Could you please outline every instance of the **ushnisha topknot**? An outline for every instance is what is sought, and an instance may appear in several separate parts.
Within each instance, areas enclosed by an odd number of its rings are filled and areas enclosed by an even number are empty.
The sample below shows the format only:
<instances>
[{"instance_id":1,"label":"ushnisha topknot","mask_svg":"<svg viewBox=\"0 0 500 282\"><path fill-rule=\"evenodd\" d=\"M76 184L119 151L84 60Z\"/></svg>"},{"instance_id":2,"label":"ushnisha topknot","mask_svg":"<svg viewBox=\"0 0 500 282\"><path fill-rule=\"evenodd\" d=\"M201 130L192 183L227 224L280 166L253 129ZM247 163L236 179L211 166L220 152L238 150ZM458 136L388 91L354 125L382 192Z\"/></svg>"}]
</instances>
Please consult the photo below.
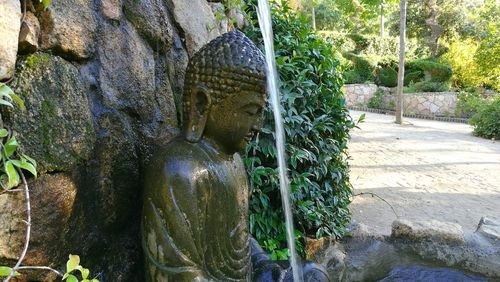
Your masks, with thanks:
<instances>
[{"instance_id":1,"label":"ushnisha topknot","mask_svg":"<svg viewBox=\"0 0 500 282\"><path fill-rule=\"evenodd\" d=\"M266 68L265 59L263 53L256 47L254 43L241 32L236 30L224 34L214 39L204 46L191 58L186 71L184 90L184 113L187 113L189 106L187 100L190 95L191 87L199 82L203 83L208 89L213 102L217 103L226 96L238 93L241 89L248 90L254 90L265 94Z\"/></svg>"}]
</instances>

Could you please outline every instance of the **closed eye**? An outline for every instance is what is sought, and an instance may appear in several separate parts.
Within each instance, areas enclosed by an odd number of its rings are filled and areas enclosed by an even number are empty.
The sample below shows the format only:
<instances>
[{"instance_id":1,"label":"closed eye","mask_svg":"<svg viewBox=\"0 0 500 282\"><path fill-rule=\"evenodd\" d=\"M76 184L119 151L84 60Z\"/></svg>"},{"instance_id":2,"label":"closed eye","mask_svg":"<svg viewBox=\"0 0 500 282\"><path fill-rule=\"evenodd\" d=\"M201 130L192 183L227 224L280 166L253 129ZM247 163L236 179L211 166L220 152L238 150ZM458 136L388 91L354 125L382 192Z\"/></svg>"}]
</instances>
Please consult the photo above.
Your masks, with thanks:
<instances>
[{"instance_id":1,"label":"closed eye","mask_svg":"<svg viewBox=\"0 0 500 282\"><path fill-rule=\"evenodd\" d=\"M260 115L262 112L262 107L259 105L255 104L251 104L243 107L243 111L248 114L251 115Z\"/></svg>"}]
</instances>

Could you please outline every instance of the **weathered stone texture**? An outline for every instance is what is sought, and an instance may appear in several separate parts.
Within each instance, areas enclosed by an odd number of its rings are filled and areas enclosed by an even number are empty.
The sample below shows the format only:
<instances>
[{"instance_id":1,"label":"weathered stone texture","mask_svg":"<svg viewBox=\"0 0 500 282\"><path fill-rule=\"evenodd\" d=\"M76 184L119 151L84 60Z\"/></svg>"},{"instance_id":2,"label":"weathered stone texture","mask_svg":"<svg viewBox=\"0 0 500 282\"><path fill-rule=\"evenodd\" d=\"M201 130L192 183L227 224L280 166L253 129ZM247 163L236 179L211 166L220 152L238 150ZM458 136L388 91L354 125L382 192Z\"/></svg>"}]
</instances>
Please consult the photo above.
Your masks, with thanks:
<instances>
[{"instance_id":1,"label":"weathered stone texture","mask_svg":"<svg viewBox=\"0 0 500 282\"><path fill-rule=\"evenodd\" d=\"M67 0L65 1L53 1L48 9L40 13L39 18L42 30L41 41L42 48L47 49L52 49L59 54L67 58L74 59L86 59L92 56L95 50L95 42L94 38L97 27L97 20L93 11L93 2L85 0Z\"/></svg>"},{"instance_id":2,"label":"weathered stone texture","mask_svg":"<svg viewBox=\"0 0 500 282\"><path fill-rule=\"evenodd\" d=\"M67 174L56 174L52 175L42 175L38 178L29 180L28 185L30 190L32 227L30 245L24 263L28 265L41 265L57 267L67 258L66 248L68 247L64 239L69 227L68 226L76 196L76 187L72 179ZM21 220L26 220L26 207L24 193L17 192L0 195L0 258L6 262L6 258L11 262L17 259L21 252L25 242L26 224ZM44 271L30 272L30 279L37 281L53 281L56 277L50 272Z\"/></svg>"},{"instance_id":3,"label":"weathered stone texture","mask_svg":"<svg viewBox=\"0 0 500 282\"><path fill-rule=\"evenodd\" d=\"M89 107L89 103L77 68L62 58L42 53L26 56L22 61L12 89L21 96L25 103L26 111L21 113L18 109L10 109L4 117L5 121L16 134L26 153L38 161L40 172L51 171L71 171L79 163L91 158L95 137L91 113Z\"/></svg>"},{"instance_id":4,"label":"weathered stone texture","mask_svg":"<svg viewBox=\"0 0 500 282\"><path fill-rule=\"evenodd\" d=\"M101 12L102 10L103 15L110 19L115 20L119 20L122 14L122 1L120 0L103 0L100 2L101 8Z\"/></svg>"},{"instance_id":5,"label":"weathered stone texture","mask_svg":"<svg viewBox=\"0 0 500 282\"><path fill-rule=\"evenodd\" d=\"M392 225L392 232L391 237L395 239L402 238L413 241L420 241L427 240L440 241L449 243L464 244L464 234L460 225L452 223L441 222L434 220L427 222L413 222L405 220L395 220Z\"/></svg>"},{"instance_id":6,"label":"weathered stone texture","mask_svg":"<svg viewBox=\"0 0 500 282\"><path fill-rule=\"evenodd\" d=\"M171 6L176 22L180 25L184 32L186 42L186 46L190 56L192 55L205 44L216 37L220 34L217 28L217 23L209 5L205 0L195 0L191 1L179 0L171 0ZM193 11L198 11L195 13L191 12Z\"/></svg>"},{"instance_id":7,"label":"weathered stone texture","mask_svg":"<svg viewBox=\"0 0 500 282\"><path fill-rule=\"evenodd\" d=\"M36 52L38 48L38 41L40 34L40 25L38 20L36 16L31 12L27 11L25 15L24 20L21 26L21 30L19 36L19 54L27 54Z\"/></svg>"},{"instance_id":8,"label":"weathered stone texture","mask_svg":"<svg viewBox=\"0 0 500 282\"><path fill-rule=\"evenodd\" d=\"M349 227L350 236L336 242L325 238L306 242L306 250L308 258L323 265L327 270L331 281L379 281L388 275L395 267L403 265L423 265L446 266L466 273L473 272L495 281L500 278L500 241L493 239L490 232L483 234L482 229L497 228L500 224L495 218L484 217L481 221L476 232L463 232L456 224L436 221L426 222L414 222L403 220L393 222L393 234L389 236L382 236L368 232L366 225L353 223Z\"/></svg>"},{"instance_id":9,"label":"weathered stone texture","mask_svg":"<svg viewBox=\"0 0 500 282\"><path fill-rule=\"evenodd\" d=\"M20 1L16 0L5 0L0 2L0 32L1 36L0 45L0 80L11 78L14 73L16 58L18 47L18 40L20 29L21 10Z\"/></svg>"}]
</instances>

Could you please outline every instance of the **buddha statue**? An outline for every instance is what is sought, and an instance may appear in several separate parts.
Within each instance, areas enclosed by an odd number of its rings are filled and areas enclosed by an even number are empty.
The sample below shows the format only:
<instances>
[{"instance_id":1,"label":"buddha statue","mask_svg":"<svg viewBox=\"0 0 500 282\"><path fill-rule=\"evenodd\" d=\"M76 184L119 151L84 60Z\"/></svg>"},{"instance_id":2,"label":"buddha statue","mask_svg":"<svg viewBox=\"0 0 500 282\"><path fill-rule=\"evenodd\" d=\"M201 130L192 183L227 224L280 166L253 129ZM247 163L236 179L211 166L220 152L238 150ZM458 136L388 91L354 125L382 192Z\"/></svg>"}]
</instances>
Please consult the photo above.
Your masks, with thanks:
<instances>
[{"instance_id":1,"label":"buddha statue","mask_svg":"<svg viewBox=\"0 0 500 282\"><path fill-rule=\"evenodd\" d=\"M248 234L248 183L243 163L239 154L262 125L262 116L266 101L266 89L265 62L261 51L240 31L233 31L218 37L200 49L190 61L186 72L183 102L183 122L182 133L166 145L158 149L148 167L145 178L142 223L142 241L145 259L147 281L273 281L287 276L287 270L278 264L270 261L268 256ZM252 262L258 273L252 276Z\"/></svg>"}]
</instances>

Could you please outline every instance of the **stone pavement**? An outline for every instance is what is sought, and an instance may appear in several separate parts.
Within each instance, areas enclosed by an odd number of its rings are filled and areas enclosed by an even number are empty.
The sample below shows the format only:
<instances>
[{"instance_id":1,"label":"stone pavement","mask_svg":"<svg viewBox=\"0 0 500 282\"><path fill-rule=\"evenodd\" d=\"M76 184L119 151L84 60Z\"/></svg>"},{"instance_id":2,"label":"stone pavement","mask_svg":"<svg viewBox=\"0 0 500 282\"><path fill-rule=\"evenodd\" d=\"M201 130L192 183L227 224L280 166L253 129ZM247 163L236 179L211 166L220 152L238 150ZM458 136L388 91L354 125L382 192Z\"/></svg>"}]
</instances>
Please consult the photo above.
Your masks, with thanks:
<instances>
[{"instance_id":1,"label":"stone pavement","mask_svg":"<svg viewBox=\"0 0 500 282\"><path fill-rule=\"evenodd\" d=\"M472 136L470 125L404 118L405 124L401 126L394 123L394 116L370 113L366 113L365 122L359 125L360 129L351 130L352 138L349 145L351 172L350 176L355 193L374 193L389 203L395 210L397 217L389 205L378 198L368 194L355 197L351 207L353 214L353 220L367 225L370 231L380 234L389 234L391 225L394 219L423 220L433 220L458 223L466 231L474 231L482 216L500 216L500 142ZM357 119L361 112L351 111L353 118Z\"/></svg>"}]
</instances>

